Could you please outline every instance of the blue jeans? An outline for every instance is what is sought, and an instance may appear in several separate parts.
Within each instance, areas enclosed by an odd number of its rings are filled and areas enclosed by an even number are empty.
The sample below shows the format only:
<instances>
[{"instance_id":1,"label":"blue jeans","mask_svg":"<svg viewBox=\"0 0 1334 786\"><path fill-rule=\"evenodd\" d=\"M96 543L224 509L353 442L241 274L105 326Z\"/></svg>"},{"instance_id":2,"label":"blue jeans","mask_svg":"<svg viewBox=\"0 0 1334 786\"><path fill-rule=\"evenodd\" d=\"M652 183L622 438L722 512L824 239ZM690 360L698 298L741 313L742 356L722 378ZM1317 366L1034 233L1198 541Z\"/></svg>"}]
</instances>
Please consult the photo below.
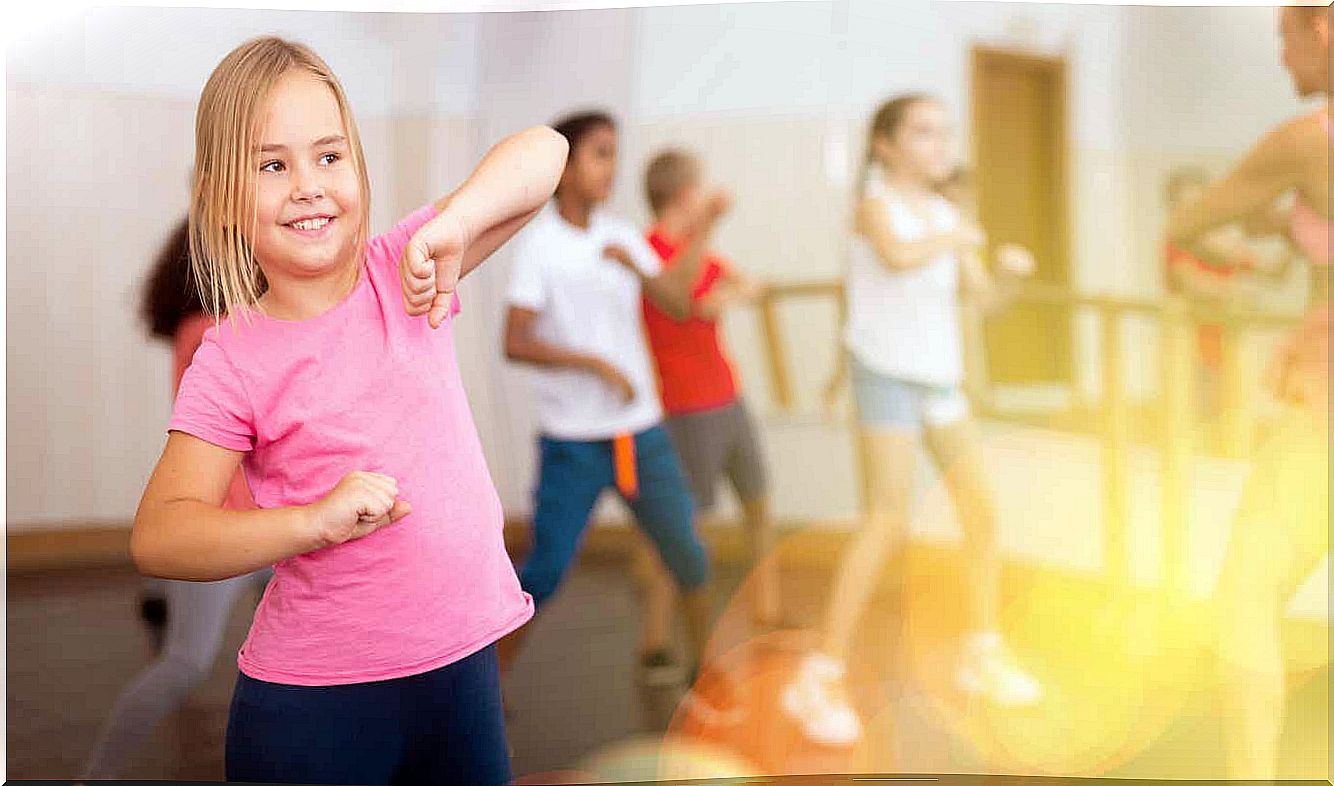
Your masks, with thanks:
<instances>
[{"instance_id":1,"label":"blue jeans","mask_svg":"<svg viewBox=\"0 0 1334 786\"><path fill-rule=\"evenodd\" d=\"M466 784L498 786L512 780L501 701L495 646L491 645L467 658L418 675L367 683L327 686L293 686L260 681L241 674L236 683L226 737L226 776L228 781L322 784Z\"/></svg>"},{"instance_id":2,"label":"blue jeans","mask_svg":"<svg viewBox=\"0 0 1334 786\"><path fill-rule=\"evenodd\" d=\"M543 437L539 439L540 464L533 519L533 549L519 574L521 584L539 608L557 589L576 554L595 502L603 490L616 485L612 440L572 441ZM682 590L696 589L709 579L708 556L694 529L694 503L676 453L665 429L659 425L634 435L638 496L625 500L639 525L649 537Z\"/></svg>"}]
</instances>

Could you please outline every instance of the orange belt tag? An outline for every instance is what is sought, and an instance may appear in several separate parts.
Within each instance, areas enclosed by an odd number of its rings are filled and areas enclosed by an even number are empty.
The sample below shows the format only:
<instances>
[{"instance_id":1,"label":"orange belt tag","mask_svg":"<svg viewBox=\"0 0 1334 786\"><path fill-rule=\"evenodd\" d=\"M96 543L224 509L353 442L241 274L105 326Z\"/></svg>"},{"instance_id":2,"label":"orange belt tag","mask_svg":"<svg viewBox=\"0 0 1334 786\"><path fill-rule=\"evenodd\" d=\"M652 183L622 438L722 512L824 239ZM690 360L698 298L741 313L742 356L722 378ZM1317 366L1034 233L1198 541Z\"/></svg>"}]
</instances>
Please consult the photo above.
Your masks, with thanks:
<instances>
[{"instance_id":1,"label":"orange belt tag","mask_svg":"<svg viewBox=\"0 0 1334 786\"><path fill-rule=\"evenodd\" d=\"M630 434L623 434L613 437L613 448L615 479L618 490L628 499L635 499L638 495L638 485L634 437Z\"/></svg>"}]
</instances>

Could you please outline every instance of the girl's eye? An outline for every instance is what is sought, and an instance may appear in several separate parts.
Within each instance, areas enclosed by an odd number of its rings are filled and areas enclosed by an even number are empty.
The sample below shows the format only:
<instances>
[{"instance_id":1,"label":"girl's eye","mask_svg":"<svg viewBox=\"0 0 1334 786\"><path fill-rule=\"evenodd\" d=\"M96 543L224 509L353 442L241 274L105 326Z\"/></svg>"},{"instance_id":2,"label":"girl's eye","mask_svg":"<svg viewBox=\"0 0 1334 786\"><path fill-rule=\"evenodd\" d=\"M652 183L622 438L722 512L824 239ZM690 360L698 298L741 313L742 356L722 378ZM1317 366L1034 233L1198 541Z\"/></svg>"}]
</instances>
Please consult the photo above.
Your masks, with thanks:
<instances>
[{"instance_id":1,"label":"girl's eye","mask_svg":"<svg viewBox=\"0 0 1334 786\"><path fill-rule=\"evenodd\" d=\"M330 152L322 155L320 160L330 164L340 159L339 154Z\"/></svg>"},{"instance_id":2,"label":"girl's eye","mask_svg":"<svg viewBox=\"0 0 1334 786\"><path fill-rule=\"evenodd\" d=\"M274 160L261 164L260 171L265 172L279 172L283 166L281 161Z\"/></svg>"}]
</instances>

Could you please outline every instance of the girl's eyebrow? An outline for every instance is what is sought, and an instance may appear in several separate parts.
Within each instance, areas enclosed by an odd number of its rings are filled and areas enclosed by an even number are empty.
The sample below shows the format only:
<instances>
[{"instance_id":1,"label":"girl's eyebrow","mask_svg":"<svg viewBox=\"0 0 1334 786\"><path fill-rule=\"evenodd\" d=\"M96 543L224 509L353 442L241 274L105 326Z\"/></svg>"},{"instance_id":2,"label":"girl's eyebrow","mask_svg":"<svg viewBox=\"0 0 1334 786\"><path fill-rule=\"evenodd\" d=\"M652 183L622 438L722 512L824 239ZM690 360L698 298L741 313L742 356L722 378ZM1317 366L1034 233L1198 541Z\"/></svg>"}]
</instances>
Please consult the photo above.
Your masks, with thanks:
<instances>
[{"instance_id":1,"label":"girl's eyebrow","mask_svg":"<svg viewBox=\"0 0 1334 786\"><path fill-rule=\"evenodd\" d=\"M346 137L340 134L333 134L319 138L311 143L311 147L319 147L338 144L342 144L346 142ZM257 152L264 153L286 151L287 147L281 144L272 143L262 145Z\"/></svg>"}]
</instances>

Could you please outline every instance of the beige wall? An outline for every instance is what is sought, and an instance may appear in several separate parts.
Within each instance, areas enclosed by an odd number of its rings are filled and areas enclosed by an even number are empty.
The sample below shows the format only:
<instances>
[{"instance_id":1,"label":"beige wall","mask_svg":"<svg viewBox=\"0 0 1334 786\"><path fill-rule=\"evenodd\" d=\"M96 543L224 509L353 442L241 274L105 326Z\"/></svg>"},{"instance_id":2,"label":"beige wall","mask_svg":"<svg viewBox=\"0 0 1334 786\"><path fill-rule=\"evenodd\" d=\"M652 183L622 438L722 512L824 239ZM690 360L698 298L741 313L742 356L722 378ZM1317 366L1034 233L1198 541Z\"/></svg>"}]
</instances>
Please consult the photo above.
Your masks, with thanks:
<instances>
[{"instance_id":1,"label":"beige wall","mask_svg":"<svg viewBox=\"0 0 1334 786\"><path fill-rule=\"evenodd\" d=\"M44 520L122 519L133 507L162 431L143 427L160 421L167 408L170 379L168 355L147 345L135 320L136 286L161 240L185 207L192 107L186 102L104 93L13 87L7 93L7 345L8 517L12 527Z\"/></svg>"}]
</instances>

